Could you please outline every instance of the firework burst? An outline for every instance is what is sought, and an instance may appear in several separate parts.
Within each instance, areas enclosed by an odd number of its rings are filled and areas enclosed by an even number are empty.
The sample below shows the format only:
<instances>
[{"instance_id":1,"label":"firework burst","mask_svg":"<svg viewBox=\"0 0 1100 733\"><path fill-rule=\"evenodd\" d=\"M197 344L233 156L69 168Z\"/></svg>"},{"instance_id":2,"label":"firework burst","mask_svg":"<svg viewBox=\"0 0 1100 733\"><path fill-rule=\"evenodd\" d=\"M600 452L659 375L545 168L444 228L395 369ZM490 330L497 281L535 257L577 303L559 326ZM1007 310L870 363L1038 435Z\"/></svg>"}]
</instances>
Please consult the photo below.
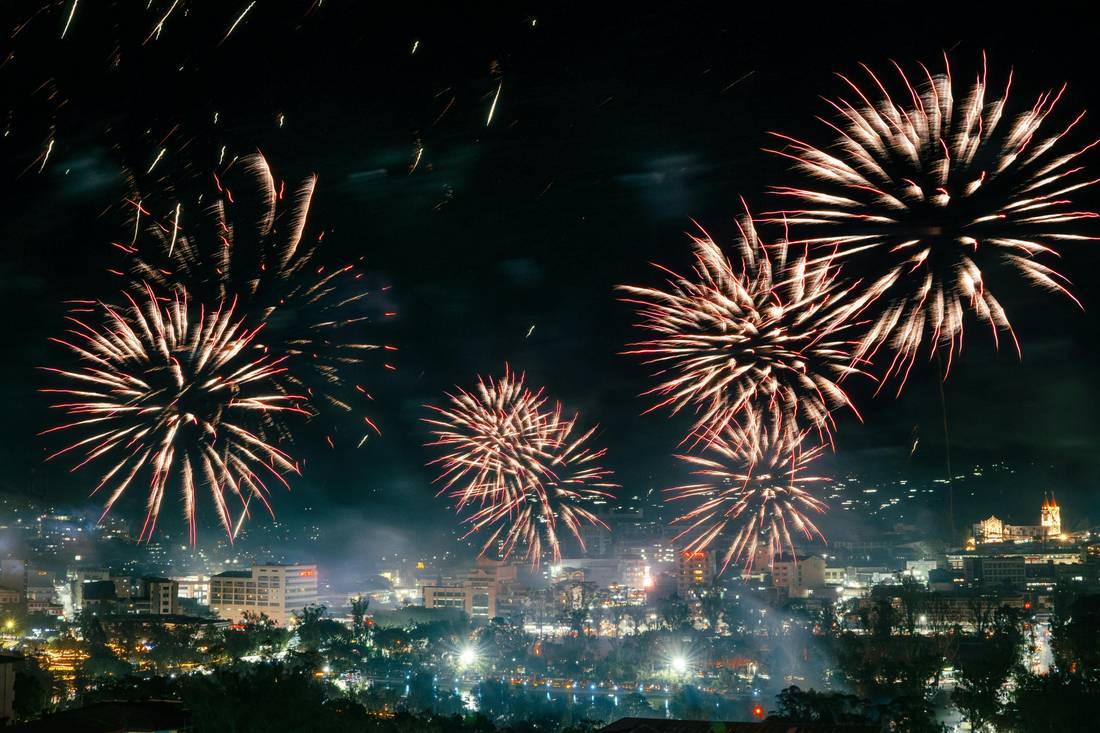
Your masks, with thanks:
<instances>
[{"instance_id":1,"label":"firework burst","mask_svg":"<svg viewBox=\"0 0 1100 733\"><path fill-rule=\"evenodd\" d=\"M239 309L266 326L255 345L287 356L290 370L284 383L310 397L310 409L327 408L341 412L353 412L352 401L372 398L367 391L346 376L365 362L367 352L390 355L397 347L367 342L362 335L377 322L396 315L381 302L389 286L367 287L362 273L352 263L333 268L313 262L324 235L322 231L313 242L304 237L317 178L310 176L291 192L277 181L265 157L257 154L236 162L235 169L244 172L248 183L235 195L221 179L216 179L219 197L198 214L191 230L183 226L189 215L179 203L168 216L154 222L140 203L134 202L134 243L118 246L131 256L133 283L150 282L166 291L179 288L202 293L208 301L237 299ZM152 247L138 246L143 224L154 240ZM364 430L381 434L369 416L363 416ZM395 368L384 356L378 359L387 370ZM358 441L361 446L370 433L365 432Z\"/></svg>"},{"instance_id":2,"label":"firework burst","mask_svg":"<svg viewBox=\"0 0 1100 733\"><path fill-rule=\"evenodd\" d=\"M446 407L428 406L435 415L425 420L432 428L434 439L429 445L443 449L446 454L428 464L440 467L441 494L449 494L459 512L466 512L467 536L484 531L483 554L496 544L503 558L522 548L532 565L538 565L546 554L556 563L560 558L560 529L566 529L584 546L580 533L583 524L607 527L588 506L611 499L610 471L598 465L606 452L587 445L596 428L583 431L577 427L577 417L564 417L560 403L551 405L542 390L528 389L523 376L506 369L502 379L479 380L473 392L462 389L449 395Z\"/></svg>"},{"instance_id":3,"label":"firework burst","mask_svg":"<svg viewBox=\"0 0 1100 733\"><path fill-rule=\"evenodd\" d=\"M703 551L722 537L734 533L722 563L723 570L732 562L751 568L760 549L765 550L770 560L788 551L793 557L792 533L800 533L808 540L823 537L809 515L823 513L827 506L810 492L811 486L826 479L804 473L824 448L820 445L803 449L805 433L794 434L783 426L780 413L747 410L738 423L730 423L707 443L705 456L682 455L676 456L689 464L698 482L668 489L671 500L689 503L693 506L677 517L672 523L688 525L677 538L685 540L685 552Z\"/></svg>"},{"instance_id":4,"label":"firework burst","mask_svg":"<svg viewBox=\"0 0 1100 733\"><path fill-rule=\"evenodd\" d=\"M829 246L829 254L872 274L863 301L876 309L870 328L855 350L856 356L870 358L884 345L895 353L885 377L899 376L902 385L924 343L934 355L946 347L949 360L961 346L967 312L990 327L997 342L999 330L1008 332L1020 350L1006 312L991 290L991 279L1020 276L1030 284L1072 297L1068 279L1050 266L1059 242L1089 239L1076 228L1098 214L1075 207L1071 195L1097 182L1085 176L1080 157L1096 143L1061 153L1063 140L1083 118L1083 113L1062 123L1049 122L1066 87L1039 95L1032 107L1010 112L1011 73L1000 93L989 87L986 68L959 97L945 56L945 72L936 76L922 64L915 80L894 63L899 83L897 96L865 65L869 92L842 75L854 97L829 100L838 120L823 120L838 137L828 150L779 134L786 147L771 151L794 161L796 169L814 179L808 187L775 189L806 207L778 212L803 242Z\"/></svg>"},{"instance_id":5,"label":"firework burst","mask_svg":"<svg viewBox=\"0 0 1100 733\"><path fill-rule=\"evenodd\" d=\"M632 344L625 353L642 357L645 363L656 368L659 384L644 394L660 398L648 411L669 407L674 414L690 404L697 412L692 432L698 440L723 433L749 406L763 407L783 415L782 423L797 431L803 425L830 434L832 426L831 411L841 405L853 406L838 380L857 370L842 334L850 325L851 308L844 304L850 288L838 285L835 268L826 261L809 262L805 253L786 244L764 245L749 216L740 224L740 261L736 267L709 236L693 237L695 260L693 277L684 277L660 267L669 277L666 289L619 286L637 310L640 328L655 335L650 339Z\"/></svg>"},{"instance_id":6,"label":"firework burst","mask_svg":"<svg viewBox=\"0 0 1100 733\"><path fill-rule=\"evenodd\" d=\"M142 472L149 474L145 519L140 538L151 539L169 482L179 483L191 544L196 541L197 496L203 483L209 491L220 523L232 539L254 498L270 510L266 478L288 486L284 474L298 472L294 460L264 437L265 423L281 413L302 412L301 397L276 388L278 381L286 376L285 357L251 356L260 328L249 329L235 315L234 304L220 304L215 310L196 309L179 292L163 301L148 287L143 304L127 293L128 305L122 309L101 303L102 324L97 326L71 316L67 339L53 339L70 350L84 363L77 369L44 368L73 385L44 391L58 398L52 407L64 413L70 420L43 433L78 431L85 435L48 458L71 454L81 456L73 471L97 461L107 465L92 495L106 488L110 492L104 504L104 517ZM240 503L236 519L228 498Z\"/></svg>"}]
</instances>

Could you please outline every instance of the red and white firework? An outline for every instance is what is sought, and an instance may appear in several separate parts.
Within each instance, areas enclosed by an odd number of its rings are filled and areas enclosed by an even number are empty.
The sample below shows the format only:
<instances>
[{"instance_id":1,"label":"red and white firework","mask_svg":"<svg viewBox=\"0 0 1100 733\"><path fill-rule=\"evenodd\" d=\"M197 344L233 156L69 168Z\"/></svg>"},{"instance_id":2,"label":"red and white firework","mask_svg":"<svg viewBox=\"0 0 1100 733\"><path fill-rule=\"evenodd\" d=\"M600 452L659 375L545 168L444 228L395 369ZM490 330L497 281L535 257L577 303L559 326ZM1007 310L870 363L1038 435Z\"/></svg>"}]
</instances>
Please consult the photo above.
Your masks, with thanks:
<instances>
[{"instance_id":1,"label":"red and white firework","mask_svg":"<svg viewBox=\"0 0 1100 733\"><path fill-rule=\"evenodd\" d=\"M665 288L619 286L636 309L639 327L653 337L630 345L625 353L638 356L656 369L657 385L645 393L659 399L647 412L668 407L673 414L690 405L696 413L691 438L704 441L721 434L748 409L764 409L781 414L780 423L797 432L807 427L828 435L832 428L831 410L844 405L856 410L840 382L844 376L857 371L845 333L850 326L851 306L845 303L852 286L839 285L836 268L827 261L810 262L804 249L782 241L774 245L763 244L750 217L746 216L740 224L739 259L734 263L708 235L693 236L695 263L692 276L682 276L659 266L668 276Z\"/></svg>"},{"instance_id":2,"label":"red and white firework","mask_svg":"<svg viewBox=\"0 0 1100 733\"><path fill-rule=\"evenodd\" d=\"M668 489L670 502L682 502L690 504L672 523L688 525L676 539L685 541L685 552L701 552L720 540L730 539L721 564L723 570L732 562L751 568L761 550L771 560L786 553L794 556L792 534L801 534L806 540L824 539L810 515L823 513L827 507L812 491L813 485L828 479L807 474L810 464L824 450L823 446L804 447L806 433L793 433L783 425L781 414L750 409L743 413L739 422L727 424L722 432L708 441L704 455L682 455L676 456L691 466L697 482Z\"/></svg>"},{"instance_id":3,"label":"red and white firework","mask_svg":"<svg viewBox=\"0 0 1100 733\"><path fill-rule=\"evenodd\" d=\"M261 327L250 328L235 316L235 303L222 303L211 309L196 307L179 291L160 299L149 286L145 303L126 293L126 307L98 304L103 321L95 325L70 315L67 337L53 340L69 349L82 363L78 368L43 368L69 382L71 386L42 390L57 397L53 406L70 420L43 433L78 432L83 436L48 458L72 453L81 457L73 470L97 462L106 465L93 494L107 488L104 517L142 473L148 474L148 493L141 539L151 539L169 483L178 484L191 543L195 543L198 496L203 487L210 493L219 522L232 540L253 498L269 509L267 481L274 480L288 487L285 475L299 471L293 459L263 436L275 415L304 412L302 396L288 393L278 385L286 376L286 356L271 356L253 349ZM236 511L227 499L234 499L240 506Z\"/></svg>"},{"instance_id":4,"label":"red and white firework","mask_svg":"<svg viewBox=\"0 0 1100 733\"><path fill-rule=\"evenodd\" d=\"M1052 267L1059 243L1096 238L1080 232L1081 223L1098 215L1075 204L1072 196L1100 180L1086 176L1081 158L1097 141L1063 151L1066 141L1085 113L1057 122L1055 110L1066 88L1040 93L1032 105L1012 110L1010 72L1001 92L990 87L986 67L960 92L945 55L944 73L934 74L921 63L914 78L895 63L895 83L862 66L868 78L865 87L842 75L853 96L828 100L837 118L823 121L836 136L827 148L779 134L786 146L772 152L794 161L794 169L813 180L801 187L778 187L775 192L798 202L796 208L771 213L789 224L796 241L823 246L827 256L868 275L863 302L874 314L871 326L855 350L856 357L870 359L884 346L894 353L885 377L898 376L902 386L923 344L935 355L945 347L949 360L961 347L968 312L991 328L995 342L999 331L1006 331L1020 350L1005 310L993 291L1003 292L1004 281L1021 276L1026 283L1073 298L1067 277Z\"/></svg>"},{"instance_id":5,"label":"red and white firework","mask_svg":"<svg viewBox=\"0 0 1100 733\"><path fill-rule=\"evenodd\" d=\"M565 528L584 547L580 526L587 524L607 528L593 510L612 497L611 471L599 465L606 452L587 445L596 428L583 431L577 427L578 416L565 417L559 403L550 404L542 389L531 390L523 377L506 368L502 379L480 379L472 391L457 389L444 407L428 406L435 414L424 421L431 425L434 438L428 445L442 448L446 453L428 464L442 467L437 481L443 484L439 493L451 497L469 528L466 537L481 532L487 536L482 546L483 555L495 546L503 558L521 549L533 565L538 565L547 554L553 563L561 559L561 528Z\"/></svg>"}]
</instances>

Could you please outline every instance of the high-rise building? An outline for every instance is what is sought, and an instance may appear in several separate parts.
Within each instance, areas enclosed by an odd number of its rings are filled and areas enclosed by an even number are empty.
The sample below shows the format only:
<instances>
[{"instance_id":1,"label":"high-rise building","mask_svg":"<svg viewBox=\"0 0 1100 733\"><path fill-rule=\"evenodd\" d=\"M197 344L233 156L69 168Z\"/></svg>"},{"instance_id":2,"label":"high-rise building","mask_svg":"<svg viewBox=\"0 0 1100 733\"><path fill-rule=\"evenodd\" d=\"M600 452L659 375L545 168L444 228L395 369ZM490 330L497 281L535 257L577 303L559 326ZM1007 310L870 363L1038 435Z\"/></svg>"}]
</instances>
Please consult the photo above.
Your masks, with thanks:
<instances>
[{"instance_id":1,"label":"high-rise building","mask_svg":"<svg viewBox=\"0 0 1100 733\"><path fill-rule=\"evenodd\" d=\"M784 591L789 598L802 598L819 593L826 588L826 563L822 557L815 555L806 557L799 557L791 559L775 559L772 565L772 584L774 588Z\"/></svg>"},{"instance_id":2,"label":"high-rise building","mask_svg":"<svg viewBox=\"0 0 1100 733\"><path fill-rule=\"evenodd\" d=\"M150 614L180 614L180 607L178 593L179 587L178 582L167 578L157 577L143 578L145 589L145 596L148 600Z\"/></svg>"},{"instance_id":3,"label":"high-rise building","mask_svg":"<svg viewBox=\"0 0 1100 733\"><path fill-rule=\"evenodd\" d=\"M683 598L689 598L693 596L696 589L705 590L711 586L715 575L715 554L711 551L702 551L688 552L680 552L678 563L678 594Z\"/></svg>"},{"instance_id":4,"label":"high-rise building","mask_svg":"<svg viewBox=\"0 0 1100 733\"><path fill-rule=\"evenodd\" d=\"M429 608L457 608L462 610L474 621L486 622L497 615L497 602L502 593L515 584L516 574L515 566L496 561L479 559L477 566L457 580L422 585L424 607Z\"/></svg>"},{"instance_id":5,"label":"high-rise building","mask_svg":"<svg viewBox=\"0 0 1100 733\"><path fill-rule=\"evenodd\" d=\"M237 622L242 620L245 613L264 614L281 626L290 625L295 612L317 603L317 565L291 565L269 564L254 566L248 571L227 571L210 577L210 607L212 612L221 618Z\"/></svg>"},{"instance_id":6,"label":"high-rise building","mask_svg":"<svg viewBox=\"0 0 1100 733\"><path fill-rule=\"evenodd\" d=\"M185 599L193 600L198 605L209 606L210 578L204 575L192 575L174 578L178 584L178 598Z\"/></svg>"}]
</instances>

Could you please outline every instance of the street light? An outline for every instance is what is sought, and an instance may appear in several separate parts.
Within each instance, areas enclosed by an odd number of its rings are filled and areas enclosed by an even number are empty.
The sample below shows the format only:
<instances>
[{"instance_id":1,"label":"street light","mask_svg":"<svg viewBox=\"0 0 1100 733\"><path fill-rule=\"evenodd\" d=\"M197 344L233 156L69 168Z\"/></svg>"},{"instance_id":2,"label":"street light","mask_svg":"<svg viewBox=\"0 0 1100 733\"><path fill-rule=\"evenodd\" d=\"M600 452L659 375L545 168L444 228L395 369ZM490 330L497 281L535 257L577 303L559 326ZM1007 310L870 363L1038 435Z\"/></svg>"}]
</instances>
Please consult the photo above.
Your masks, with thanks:
<instances>
[{"instance_id":1,"label":"street light","mask_svg":"<svg viewBox=\"0 0 1100 733\"><path fill-rule=\"evenodd\" d=\"M476 649L468 646L462 649L459 654L459 662L462 667L468 667L473 665L477 662L478 656Z\"/></svg>"},{"instance_id":2,"label":"street light","mask_svg":"<svg viewBox=\"0 0 1100 733\"><path fill-rule=\"evenodd\" d=\"M680 654L671 658L671 668L676 674L683 675L688 670L688 663L686 658Z\"/></svg>"}]
</instances>

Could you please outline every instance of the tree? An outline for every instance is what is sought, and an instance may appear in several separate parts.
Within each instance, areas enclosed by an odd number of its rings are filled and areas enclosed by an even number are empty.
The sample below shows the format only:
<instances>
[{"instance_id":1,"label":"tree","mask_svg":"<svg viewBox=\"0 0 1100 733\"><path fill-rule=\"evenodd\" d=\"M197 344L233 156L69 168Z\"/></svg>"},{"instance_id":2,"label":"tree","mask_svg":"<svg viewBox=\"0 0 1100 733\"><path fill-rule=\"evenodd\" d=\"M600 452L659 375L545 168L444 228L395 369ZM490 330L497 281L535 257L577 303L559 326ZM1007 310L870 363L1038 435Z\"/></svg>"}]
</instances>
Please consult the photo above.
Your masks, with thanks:
<instances>
[{"instance_id":1,"label":"tree","mask_svg":"<svg viewBox=\"0 0 1100 733\"><path fill-rule=\"evenodd\" d=\"M921 616L925 614L928 606L928 598L929 594L926 590L924 584L909 576L905 576L897 592L901 607L901 619L904 631L911 635L915 633Z\"/></svg>"},{"instance_id":2,"label":"tree","mask_svg":"<svg viewBox=\"0 0 1100 733\"><path fill-rule=\"evenodd\" d=\"M688 624L691 616L690 607L678 594L674 593L663 599L658 610L667 627L672 630L679 630Z\"/></svg>"},{"instance_id":3,"label":"tree","mask_svg":"<svg viewBox=\"0 0 1100 733\"><path fill-rule=\"evenodd\" d=\"M23 720L39 716L50 708L55 686L55 682L51 674L40 666L36 658L28 657L18 664L13 687L14 696L13 709L16 718Z\"/></svg>"},{"instance_id":4,"label":"tree","mask_svg":"<svg viewBox=\"0 0 1100 733\"><path fill-rule=\"evenodd\" d=\"M356 640L362 641L366 634L366 616L370 603L369 598L365 598L361 596L352 600L350 609L353 625L353 632Z\"/></svg>"},{"instance_id":5,"label":"tree","mask_svg":"<svg viewBox=\"0 0 1100 733\"><path fill-rule=\"evenodd\" d=\"M270 657L284 650L289 642L290 632L286 629L278 626L266 614L260 613L245 612L241 623L225 630L221 639L222 646L227 656L235 661L244 657L258 654L265 657Z\"/></svg>"},{"instance_id":6,"label":"tree","mask_svg":"<svg viewBox=\"0 0 1100 733\"><path fill-rule=\"evenodd\" d=\"M776 712L769 719L796 724L833 725L865 725L871 723L867 713L867 702L858 696L834 692L819 692L815 690L802 690L796 686L790 686L779 693L776 698Z\"/></svg>"},{"instance_id":7,"label":"tree","mask_svg":"<svg viewBox=\"0 0 1100 733\"><path fill-rule=\"evenodd\" d=\"M991 633L977 635L960 643L955 662L958 685L952 693L952 700L971 724L973 730L980 731L992 726L1001 711L1005 684L1018 666L1024 640L1019 615L1012 608L1004 607L992 614Z\"/></svg>"},{"instance_id":8,"label":"tree","mask_svg":"<svg viewBox=\"0 0 1100 733\"><path fill-rule=\"evenodd\" d=\"M699 599L700 605L700 612L712 633L717 633L717 627L722 618L725 605L723 597L723 590L719 585L714 584L703 593Z\"/></svg>"},{"instance_id":9,"label":"tree","mask_svg":"<svg viewBox=\"0 0 1100 733\"><path fill-rule=\"evenodd\" d=\"M907 696L894 698L888 703L878 707L879 724L883 733L942 733L946 732L946 726L941 723L936 722L934 706L925 697Z\"/></svg>"},{"instance_id":10,"label":"tree","mask_svg":"<svg viewBox=\"0 0 1100 733\"><path fill-rule=\"evenodd\" d=\"M292 732L323 731L336 733L369 730L370 718L361 706L344 700L323 682L314 677L308 670L295 671L281 664L262 663L217 669L210 675L185 675L177 680L176 690L179 697L192 712L195 733L230 731L234 733L257 733L276 730Z\"/></svg>"},{"instance_id":11,"label":"tree","mask_svg":"<svg viewBox=\"0 0 1100 733\"><path fill-rule=\"evenodd\" d=\"M1052 627L1053 635L1052 648L1060 670L1100 680L1100 595L1082 595L1063 602L1063 612L1056 614Z\"/></svg>"},{"instance_id":12,"label":"tree","mask_svg":"<svg viewBox=\"0 0 1100 733\"><path fill-rule=\"evenodd\" d=\"M1003 714L998 721L998 730L1008 733L1083 733L1096 730L1097 724L1096 703L1100 698L1100 681L1060 672L1047 675L1022 674L1017 676L1016 685Z\"/></svg>"}]
</instances>

